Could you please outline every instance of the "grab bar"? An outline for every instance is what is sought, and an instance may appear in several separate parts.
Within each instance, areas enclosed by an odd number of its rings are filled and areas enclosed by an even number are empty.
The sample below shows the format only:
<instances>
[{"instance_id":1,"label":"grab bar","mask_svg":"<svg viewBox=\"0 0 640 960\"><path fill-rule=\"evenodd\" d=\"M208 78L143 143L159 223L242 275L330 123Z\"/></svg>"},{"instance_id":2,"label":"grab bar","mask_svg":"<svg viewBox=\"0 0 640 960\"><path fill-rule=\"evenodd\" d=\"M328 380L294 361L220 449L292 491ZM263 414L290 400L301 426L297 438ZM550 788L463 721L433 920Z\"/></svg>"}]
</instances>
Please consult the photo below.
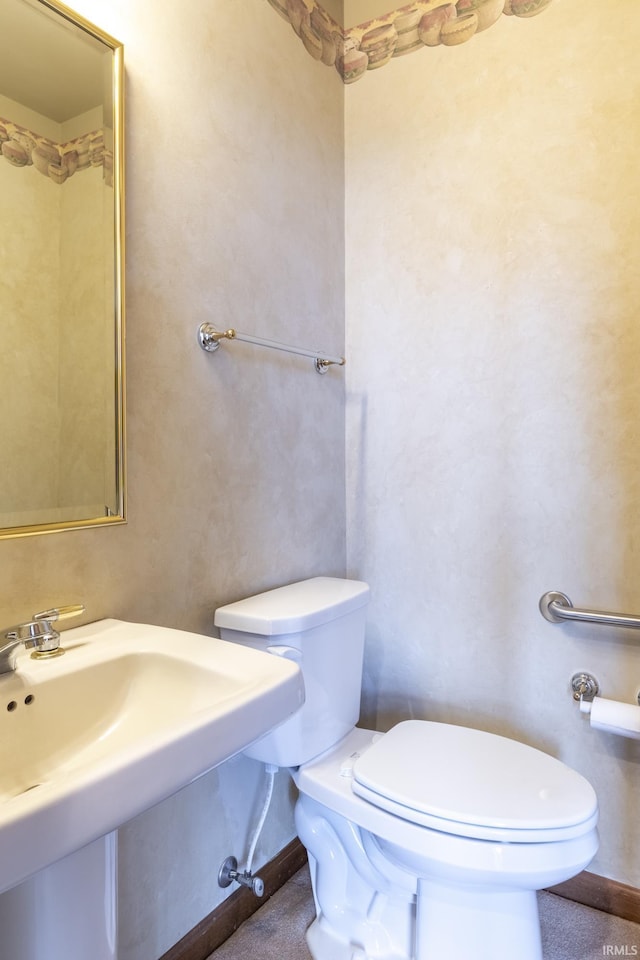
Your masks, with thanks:
<instances>
[{"instance_id":1,"label":"grab bar","mask_svg":"<svg viewBox=\"0 0 640 960\"><path fill-rule=\"evenodd\" d=\"M315 350L310 350L242 333L232 329L224 331L217 331L212 324L204 322L198 328L198 340L202 349L208 352L215 352L219 347L221 339L245 341L252 344L307 357L314 359L316 371L321 374L326 373L329 366L333 365L344 366L346 361L344 357L331 356Z\"/></svg>"},{"instance_id":2,"label":"grab bar","mask_svg":"<svg viewBox=\"0 0 640 960\"><path fill-rule=\"evenodd\" d=\"M574 608L573 603L565 594L555 591L546 592L540 599L539 608L542 616L550 622L556 623L564 621L581 621L620 627L640 628L640 616L598 611L589 609Z\"/></svg>"}]
</instances>

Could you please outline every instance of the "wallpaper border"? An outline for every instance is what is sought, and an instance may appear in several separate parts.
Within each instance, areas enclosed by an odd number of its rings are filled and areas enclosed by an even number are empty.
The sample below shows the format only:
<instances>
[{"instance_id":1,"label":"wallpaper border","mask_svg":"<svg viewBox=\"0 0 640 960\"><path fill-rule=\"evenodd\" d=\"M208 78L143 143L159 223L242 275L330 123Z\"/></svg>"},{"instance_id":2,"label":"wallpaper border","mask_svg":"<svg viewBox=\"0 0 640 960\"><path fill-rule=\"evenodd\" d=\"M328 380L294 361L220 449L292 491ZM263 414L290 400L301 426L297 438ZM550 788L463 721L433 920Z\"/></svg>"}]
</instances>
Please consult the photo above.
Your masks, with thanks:
<instances>
[{"instance_id":1,"label":"wallpaper border","mask_svg":"<svg viewBox=\"0 0 640 960\"><path fill-rule=\"evenodd\" d=\"M267 0L274 10L289 23L311 56L328 66L334 66L345 85L359 80L370 70L378 69L397 57L439 45L456 46L469 40L476 34L492 26L503 15L525 18L536 16L547 8L553 0L460 0L456 3L439 0L422 0L402 6L388 13L345 30L328 14L317 0Z\"/></svg>"}]
</instances>

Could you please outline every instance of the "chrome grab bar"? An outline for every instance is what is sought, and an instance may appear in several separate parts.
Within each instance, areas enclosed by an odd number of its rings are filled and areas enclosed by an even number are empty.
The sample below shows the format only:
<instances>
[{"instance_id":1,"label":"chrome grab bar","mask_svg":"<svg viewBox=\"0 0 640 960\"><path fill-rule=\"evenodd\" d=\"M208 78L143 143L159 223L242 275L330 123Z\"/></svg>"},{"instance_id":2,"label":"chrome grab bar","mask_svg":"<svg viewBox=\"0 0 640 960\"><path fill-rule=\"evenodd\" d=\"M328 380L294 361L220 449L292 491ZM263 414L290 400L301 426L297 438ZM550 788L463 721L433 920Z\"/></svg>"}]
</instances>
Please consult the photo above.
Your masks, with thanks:
<instances>
[{"instance_id":1,"label":"chrome grab bar","mask_svg":"<svg viewBox=\"0 0 640 960\"><path fill-rule=\"evenodd\" d=\"M565 594L555 591L546 592L540 599L539 608L542 616L550 622L556 623L566 621L580 621L619 627L640 628L640 615L622 614L586 609L575 608L572 602Z\"/></svg>"}]
</instances>

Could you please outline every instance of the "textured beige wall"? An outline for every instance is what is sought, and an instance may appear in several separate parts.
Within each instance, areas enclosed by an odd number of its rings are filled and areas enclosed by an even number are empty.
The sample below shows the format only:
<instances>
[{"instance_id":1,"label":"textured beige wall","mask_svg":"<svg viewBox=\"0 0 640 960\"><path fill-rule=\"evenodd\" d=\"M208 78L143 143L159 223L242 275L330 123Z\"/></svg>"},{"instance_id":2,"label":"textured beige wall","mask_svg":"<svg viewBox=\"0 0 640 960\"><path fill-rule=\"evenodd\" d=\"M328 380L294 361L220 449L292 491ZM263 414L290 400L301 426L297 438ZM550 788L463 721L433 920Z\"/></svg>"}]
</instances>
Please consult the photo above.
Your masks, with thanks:
<instances>
[{"instance_id":1,"label":"textured beige wall","mask_svg":"<svg viewBox=\"0 0 640 960\"><path fill-rule=\"evenodd\" d=\"M59 396L60 411L59 506L83 506L92 508L84 515L101 516L107 505L114 506L113 479L115 473L113 443L115 419L113 415L114 373L113 326L113 293L108 295L105 281L113 276L112 262L104 257L106 229L113 238L113 188L105 185L103 168L97 166L75 174L60 187L61 201L60 273L61 291L60 313ZM105 455L105 435L110 443L110 456L107 462ZM111 343L110 354L104 349L107 337Z\"/></svg>"},{"instance_id":2,"label":"textured beige wall","mask_svg":"<svg viewBox=\"0 0 640 960\"><path fill-rule=\"evenodd\" d=\"M402 59L346 91L348 560L350 572L371 582L373 596L366 654L365 716L383 726L399 716L443 719L515 735L564 759L591 779L601 800L601 848L594 871L640 886L640 831L638 827L640 744L590 730L569 695L569 679L576 669L589 669L599 678L604 696L634 702L640 679L639 637L603 629L549 625L538 613L538 598L548 589L564 590L578 605L640 611L640 443L640 406L637 247L640 234L638 10L632 1L556 3L532 20L505 19L469 44Z\"/></svg>"},{"instance_id":3,"label":"textured beige wall","mask_svg":"<svg viewBox=\"0 0 640 960\"><path fill-rule=\"evenodd\" d=\"M106 504L115 509L113 277L113 188L106 183L102 165L83 170L59 185L30 164L20 168L1 158L2 219L8 226L2 242L3 283L0 292L5 339L2 361L3 381L9 386L7 399L0 409L0 431L8 465L0 489L1 526L8 527L59 519L104 515ZM1 115L39 135L44 128L56 145L68 139L62 127L6 98L0 98ZM101 110L64 126L83 135L102 126ZM46 452L46 469L42 469L42 454Z\"/></svg>"},{"instance_id":4,"label":"textured beige wall","mask_svg":"<svg viewBox=\"0 0 640 960\"><path fill-rule=\"evenodd\" d=\"M211 632L214 607L250 592L319 573L342 574L345 566L343 370L317 377L311 362L238 343L224 345L214 358L197 347L196 328L203 319L271 338L342 352L344 322L343 167L343 87L336 73L314 62L264 0L193 0L186 5L169 0L75 0L75 9L124 42L127 79L127 323L129 523L125 526L0 542L3 623L12 623L54 603L84 601L87 620L111 616ZM155 960L226 895L216 884L217 868L226 855L246 856L248 833L262 801L259 764L239 758L143 816L121 832L121 960ZM287 777L280 777L274 812L257 852L256 865L272 857L294 834Z\"/></svg>"},{"instance_id":5,"label":"textured beige wall","mask_svg":"<svg viewBox=\"0 0 640 960\"><path fill-rule=\"evenodd\" d=\"M344 9L343 26L350 27L383 15L404 5L400 3L395 3L394 0L345 0L344 5Z\"/></svg>"},{"instance_id":6,"label":"textured beige wall","mask_svg":"<svg viewBox=\"0 0 640 960\"><path fill-rule=\"evenodd\" d=\"M0 116L24 127L28 130L35 132L41 136L57 142L61 140L61 125L37 112L7 97L0 94Z\"/></svg>"},{"instance_id":7,"label":"textured beige wall","mask_svg":"<svg viewBox=\"0 0 640 960\"><path fill-rule=\"evenodd\" d=\"M339 25L344 25L344 4L343 0L323 0L322 7Z\"/></svg>"},{"instance_id":8,"label":"textured beige wall","mask_svg":"<svg viewBox=\"0 0 640 960\"><path fill-rule=\"evenodd\" d=\"M0 372L3 396L0 405L0 433L4 457L9 466L4 470L0 484L0 515L9 516L16 512L33 510L44 504L52 505L57 503L59 439L58 391L59 295L60 188L30 167L14 167L4 158L0 158L0 205L3 227L0 237L0 257L2 264L2 282L0 286L0 315L2 319L2 349L0 353ZM38 451L44 451L47 461L53 463L53 469L34 469L34 459ZM28 437L23 426L33 425Z\"/></svg>"}]
</instances>

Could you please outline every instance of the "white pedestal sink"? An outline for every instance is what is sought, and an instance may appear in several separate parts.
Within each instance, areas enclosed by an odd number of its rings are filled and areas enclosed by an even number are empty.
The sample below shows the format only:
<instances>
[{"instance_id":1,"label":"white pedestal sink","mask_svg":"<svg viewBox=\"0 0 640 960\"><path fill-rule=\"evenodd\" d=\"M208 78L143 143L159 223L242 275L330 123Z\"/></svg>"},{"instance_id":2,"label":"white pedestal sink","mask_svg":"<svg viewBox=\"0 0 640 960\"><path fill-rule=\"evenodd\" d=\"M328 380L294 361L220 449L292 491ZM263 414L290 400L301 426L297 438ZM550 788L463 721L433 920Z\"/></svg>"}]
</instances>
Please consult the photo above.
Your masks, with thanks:
<instances>
[{"instance_id":1,"label":"white pedestal sink","mask_svg":"<svg viewBox=\"0 0 640 960\"><path fill-rule=\"evenodd\" d=\"M29 960L117 960L117 832L115 831L44 869L0 897L0 957Z\"/></svg>"},{"instance_id":2,"label":"white pedestal sink","mask_svg":"<svg viewBox=\"0 0 640 960\"><path fill-rule=\"evenodd\" d=\"M64 657L34 661L26 651L18 655L16 672L0 676L0 892L11 891L0 899L0 941L8 956L31 960L111 960L117 958L115 829L244 748L292 714L304 701L303 681L298 667L291 661L212 638L159 627L107 620L63 632ZM89 923L94 935L88 950L83 929Z\"/></svg>"}]
</instances>

